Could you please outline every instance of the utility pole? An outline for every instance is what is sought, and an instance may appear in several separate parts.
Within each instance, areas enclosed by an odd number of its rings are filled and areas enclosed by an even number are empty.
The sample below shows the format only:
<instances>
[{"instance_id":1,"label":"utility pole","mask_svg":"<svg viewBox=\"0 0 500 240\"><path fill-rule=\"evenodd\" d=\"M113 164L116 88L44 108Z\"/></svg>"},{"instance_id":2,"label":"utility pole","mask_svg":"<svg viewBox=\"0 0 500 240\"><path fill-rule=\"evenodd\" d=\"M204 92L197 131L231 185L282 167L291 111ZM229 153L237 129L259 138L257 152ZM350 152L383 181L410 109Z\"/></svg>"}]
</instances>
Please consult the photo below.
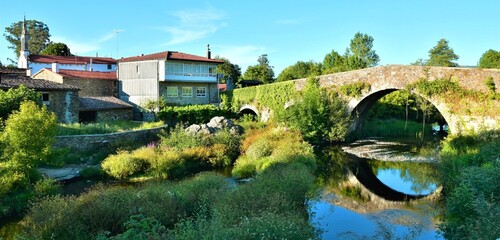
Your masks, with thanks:
<instances>
[{"instance_id":1,"label":"utility pole","mask_svg":"<svg viewBox=\"0 0 500 240\"><path fill-rule=\"evenodd\" d=\"M123 32L126 30L118 29L114 29L113 31L116 35L116 59L119 59L118 52L118 33Z\"/></svg>"}]
</instances>

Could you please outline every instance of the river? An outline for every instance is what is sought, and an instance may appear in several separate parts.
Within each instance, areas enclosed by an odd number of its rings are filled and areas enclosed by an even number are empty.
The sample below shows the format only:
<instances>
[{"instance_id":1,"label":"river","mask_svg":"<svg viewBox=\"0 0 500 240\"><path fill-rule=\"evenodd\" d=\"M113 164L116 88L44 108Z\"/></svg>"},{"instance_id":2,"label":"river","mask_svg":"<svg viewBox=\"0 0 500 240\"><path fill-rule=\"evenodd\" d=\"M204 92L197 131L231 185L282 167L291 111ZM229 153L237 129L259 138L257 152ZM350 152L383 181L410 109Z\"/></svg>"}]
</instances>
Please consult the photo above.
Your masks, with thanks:
<instances>
[{"instance_id":1,"label":"river","mask_svg":"<svg viewBox=\"0 0 500 240\"><path fill-rule=\"evenodd\" d=\"M309 209L310 221L321 233L322 239L442 239L437 233L435 220L438 213L435 198L439 196L440 186L433 160L432 154L422 156L415 151L418 144L407 140L391 141L386 141L382 139L366 139L341 147L334 147L323 152L318 182L321 193L319 198L309 201ZM78 194L86 188L96 183L87 181L69 181L64 186L64 195ZM4 222L0 228L0 238L9 239L18 229L17 223L20 219L8 222Z\"/></svg>"},{"instance_id":2,"label":"river","mask_svg":"<svg viewBox=\"0 0 500 240\"><path fill-rule=\"evenodd\" d=\"M436 232L438 209L436 201L441 189L433 157L429 155L423 156L415 153L418 143L409 141L394 142L381 139L365 139L339 148L333 148L325 151L324 161L327 163L321 175L322 189L320 198L309 202L309 212L311 221L321 232L322 239L443 239ZM387 160L383 161L367 158L362 158L358 156L375 157Z\"/></svg>"}]
</instances>

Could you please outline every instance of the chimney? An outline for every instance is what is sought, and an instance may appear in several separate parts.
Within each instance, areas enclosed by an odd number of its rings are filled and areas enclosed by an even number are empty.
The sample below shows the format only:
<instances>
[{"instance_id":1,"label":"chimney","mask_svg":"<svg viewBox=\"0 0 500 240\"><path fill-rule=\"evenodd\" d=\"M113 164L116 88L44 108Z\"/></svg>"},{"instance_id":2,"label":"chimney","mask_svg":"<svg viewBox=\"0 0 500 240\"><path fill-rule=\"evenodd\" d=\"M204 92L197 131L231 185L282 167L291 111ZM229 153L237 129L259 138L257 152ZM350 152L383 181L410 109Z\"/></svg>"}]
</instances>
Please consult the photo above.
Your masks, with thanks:
<instances>
[{"instance_id":1,"label":"chimney","mask_svg":"<svg viewBox=\"0 0 500 240\"><path fill-rule=\"evenodd\" d=\"M90 62L89 71L93 71L92 60L92 58L90 58Z\"/></svg>"},{"instance_id":2,"label":"chimney","mask_svg":"<svg viewBox=\"0 0 500 240\"><path fill-rule=\"evenodd\" d=\"M59 67L58 63L54 62L53 64L52 62L52 72L57 73L59 72Z\"/></svg>"},{"instance_id":3,"label":"chimney","mask_svg":"<svg viewBox=\"0 0 500 240\"><path fill-rule=\"evenodd\" d=\"M209 44L207 44L207 58L210 59L211 59L211 53Z\"/></svg>"}]
</instances>

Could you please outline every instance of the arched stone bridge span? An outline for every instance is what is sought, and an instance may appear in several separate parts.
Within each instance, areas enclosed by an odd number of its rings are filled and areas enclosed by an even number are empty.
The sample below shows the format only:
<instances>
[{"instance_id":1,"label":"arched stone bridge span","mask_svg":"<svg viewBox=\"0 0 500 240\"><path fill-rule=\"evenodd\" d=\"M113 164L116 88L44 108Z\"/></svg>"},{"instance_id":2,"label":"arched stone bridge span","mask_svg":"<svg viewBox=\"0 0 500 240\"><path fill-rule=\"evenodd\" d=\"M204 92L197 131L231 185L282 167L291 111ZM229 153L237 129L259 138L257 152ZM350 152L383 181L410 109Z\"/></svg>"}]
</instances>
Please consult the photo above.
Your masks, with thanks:
<instances>
[{"instance_id":1,"label":"arched stone bridge span","mask_svg":"<svg viewBox=\"0 0 500 240\"><path fill-rule=\"evenodd\" d=\"M435 106L446 120L452 133L459 134L468 130L491 129L500 129L500 100L498 96L500 92L500 69L456 68L395 65L389 65L319 76L320 86L330 89L339 89L345 85L363 83L368 87L357 96L344 96L348 102L351 113L356 117L352 130L356 129L363 121L368 109L380 98L394 91L405 89L423 79L431 82L437 80L448 80L458 86L460 91L432 89L430 91L436 90L437 94L420 93L417 87L412 92L425 98ZM247 99L246 101L238 102L240 110L252 110L264 121L272 114L272 109L256 99ZM296 90L300 91L305 84L306 79L292 80ZM496 88L496 100L493 94L491 88L484 82L491 77ZM237 89L241 93L254 91L261 86ZM275 94L270 86L266 86L266 91L260 95L266 94ZM287 107L290 101L282 106ZM258 99L259 94L255 94Z\"/></svg>"}]
</instances>

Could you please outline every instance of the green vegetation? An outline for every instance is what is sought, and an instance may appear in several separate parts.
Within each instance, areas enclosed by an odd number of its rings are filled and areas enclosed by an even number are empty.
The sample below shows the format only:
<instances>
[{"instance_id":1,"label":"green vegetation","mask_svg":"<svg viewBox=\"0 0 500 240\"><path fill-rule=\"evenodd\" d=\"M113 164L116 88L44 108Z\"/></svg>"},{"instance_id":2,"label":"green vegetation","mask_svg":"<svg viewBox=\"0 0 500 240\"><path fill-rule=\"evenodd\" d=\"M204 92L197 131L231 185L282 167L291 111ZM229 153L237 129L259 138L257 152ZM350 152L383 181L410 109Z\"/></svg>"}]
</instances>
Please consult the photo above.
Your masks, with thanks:
<instances>
[{"instance_id":1,"label":"green vegetation","mask_svg":"<svg viewBox=\"0 0 500 240\"><path fill-rule=\"evenodd\" d=\"M222 98L221 108L227 110L231 110L238 113L243 103L244 104L253 104L257 106L265 106L269 108L273 111L273 117L282 116L285 110L285 103L289 102L296 95L295 83L290 81L262 85L241 89L237 89L223 93Z\"/></svg>"},{"instance_id":2,"label":"green vegetation","mask_svg":"<svg viewBox=\"0 0 500 240\"><path fill-rule=\"evenodd\" d=\"M29 36L28 48L31 54L38 54L47 47L50 42L50 35L48 26L44 23L40 21L34 20L26 20L26 31ZM5 28L5 32L4 34L5 38L11 45L7 47L13 50L15 57L19 54L21 47L21 35L23 27L23 21L18 21Z\"/></svg>"},{"instance_id":3,"label":"green vegetation","mask_svg":"<svg viewBox=\"0 0 500 240\"><path fill-rule=\"evenodd\" d=\"M484 68L493 68L500 69L500 51L496 51L492 49L486 51L481 57L479 61L479 66L477 67Z\"/></svg>"},{"instance_id":4,"label":"green vegetation","mask_svg":"<svg viewBox=\"0 0 500 240\"><path fill-rule=\"evenodd\" d=\"M312 146L302 140L301 134L296 131L291 131L280 128L266 127L268 128L258 129L251 132L247 133L246 137L242 144L242 155L236 161L232 173L233 177L240 178L251 177L257 173L259 173L272 166L281 163L300 162L310 167L311 169L315 169L315 157L313 151Z\"/></svg>"},{"instance_id":5,"label":"green vegetation","mask_svg":"<svg viewBox=\"0 0 500 240\"><path fill-rule=\"evenodd\" d=\"M34 102L29 101L21 103L19 111L16 111L10 115L5 124L5 129L0 134L0 218L14 215L22 212L27 206L29 201L35 197L41 197L57 192L57 186L54 181L41 179L36 169L39 164L48 162L48 158L54 138L56 126L56 119L55 114L48 111L44 106L40 107Z\"/></svg>"},{"instance_id":6,"label":"green vegetation","mask_svg":"<svg viewBox=\"0 0 500 240\"><path fill-rule=\"evenodd\" d=\"M459 56L454 53L453 49L449 47L447 40L443 38L439 40L436 46L429 50L429 59L427 60L419 59L411 65L433 66L452 67L458 67L458 65L455 61L459 59Z\"/></svg>"},{"instance_id":7,"label":"green vegetation","mask_svg":"<svg viewBox=\"0 0 500 240\"><path fill-rule=\"evenodd\" d=\"M350 122L350 118L347 108L347 104L334 92L328 92L320 87L317 79L313 78L309 78L304 89L301 93L301 98L294 99L294 104L286 111L284 117L280 121L295 130L299 130L303 135L305 140L314 144L326 142L343 141L347 135Z\"/></svg>"},{"instance_id":8,"label":"green vegetation","mask_svg":"<svg viewBox=\"0 0 500 240\"><path fill-rule=\"evenodd\" d=\"M494 81L492 77L491 76L489 77L485 80L485 84L491 93L494 94L496 93L496 86Z\"/></svg>"},{"instance_id":9,"label":"green vegetation","mask_svg":"<svg viewBox=\"0 0 500 240\"><path fill-rule=\"evenodd\" d=\"M370 91L371 86L369 83L361 82L355 82L357 83L353 83L340 86L339 91L343 94L347 96L358 98L364 93Z\"/></svg>"},{"instance_id":10,"label":"green vegetation","mask_svg":"<svg viewBox=\"0 0 500 240\"><path fill-rule=\"evenodd\" d=\"M131 188L110 188L98 187L78 197L51 197L35 203L23 221L23 237L39 239L53 238L60 239L86 239L90 238L109 239L225 239L233 238L256 239L268 238L273 239L316 239L317 233L307 220L306 199L314 188L314 177L309 169L301 164L276 165L262 172L252 182L234 187L224 177L211 173L203 173L193 178L176 183L151 183L141 187Z\"/></svg>"},{"instance_id":11,"label":"green vegetation","mask_svg":"<svg viewBox=\"0 0 500 240\"><path fill-rule=\"evenodd\" d=\"M181 123L186 125L204 123L209 123L210 119L216 116L230 116L231 114L227 109L223 109L219 108L214 105L188 105L184 106L163 106L157 114L159 119L167 123L172 126Z\"/></svg>"},{"instance_id":12,"label":"green vegetation","mask_svg":"<svg viewBox=\"0 0 500 240\"><path fill-rule=\"evenodd\" d=\"M138 122L132 121L121 120L117 121L108 121L93 123L86 123L88 124L78 123L67 124L59 123L56 136L75 135L101 134L120 132L134 130L140 130L154 128L163 126L166 124L162 121L154 122Z\"/></svg>"},{"instance_id":13,"label":"green vegetation","mask_svg":"<svg viewBox=\"0 0 500 240\"><path fill-rule=\"evenodd\" d=\"M321 64L311 61L307 62L299 61L294 64L286 68L278 75L277 80L279 82L290 80L293 80L302 78L313 77L321 75L321 68L322 68Z\"/></svg>"},{"instance_id":14,"label":"green vegetation","mask_svg":"<svg viewBox=\"0 0 500 240\"><path fill-rule=\"evenodd\" d=\"M113 177L119 179L125 179L135 175L142 174L160 179L184 177L192 172L215 167L223 167L231 165L239 154L240 144L240 137L225 131L220 131L213 135L189 135L179 126L171 130L169 134L164 134L158 146L152 145L134 150L130 151L121 151L106 158L101 165L104 172Z\"/></svg>"},{"instance_id":15,"label":"green vegetation","mask_svg":"<svg viewBox=\"0 0 500 240\"><path fill-rule=\"evenodd\" d=\"M41 97L40 93L35 92L34 90L26 88L24 85L21 85L17 88L12 88L6 91L0 90L0 119L7 119L10 114L14 111L19 110L20 105L24 101L31 101L41 103Z\"/></svg>"},{"instance_id":16,"label":"green vegetation","mask_svg":"<svg viewBox=\"0 0 500 240\"><path fill-rule=\"evenodd\" d=\"M270 66L267 54L264 54L258 57L258 64L250 66L248 66L244 74L243 78L246 80L258 80L263 83L265 84L274 82L274 72L272 68L274 67Z\"/></svg>"},{"instance_id":17,"label":"green vegetation","mask_svg":"<svg viewBox=\"0 0 500 240\"><path fill-rule=\"evenodd\" d=\"M446 239L496 239L500 234L500 217L499 199L500 193L500 133L497 129L496 131L483 132L475 135L461 136L450 136L444 141L441 155L442 161L441 168L444 188L447 194L445 202L444 218L442 223L439 227Z\"/></svg>"},{"instance_id":18,"label":"green vegetation","mask_svg":"<svg viewBox=\"0 0 500 240\"><path fill-rule=\"evenodd\" d=\"M69 48L66 44L60 42L54 43L55 42L50 42L47 46L40 54L43 55L65 56L73 56Z\"/></svg>"},{"instance_id":19,"label":"green vegetation","mask_svg":"<svg viewBox=\"0 0 500 240\"><path fill-rule=\"evenodd\" d=\"M425 129L426 130L422 131L422 124L412 121L405 122L404 120L392 119L385 120L379 119L375 119L371 120L365 121L361 127L360 137L408 137L421 138L423 134L423 136L432 136L432 127L430 124L426 125Z\"/></svg>"}]
</instances>

